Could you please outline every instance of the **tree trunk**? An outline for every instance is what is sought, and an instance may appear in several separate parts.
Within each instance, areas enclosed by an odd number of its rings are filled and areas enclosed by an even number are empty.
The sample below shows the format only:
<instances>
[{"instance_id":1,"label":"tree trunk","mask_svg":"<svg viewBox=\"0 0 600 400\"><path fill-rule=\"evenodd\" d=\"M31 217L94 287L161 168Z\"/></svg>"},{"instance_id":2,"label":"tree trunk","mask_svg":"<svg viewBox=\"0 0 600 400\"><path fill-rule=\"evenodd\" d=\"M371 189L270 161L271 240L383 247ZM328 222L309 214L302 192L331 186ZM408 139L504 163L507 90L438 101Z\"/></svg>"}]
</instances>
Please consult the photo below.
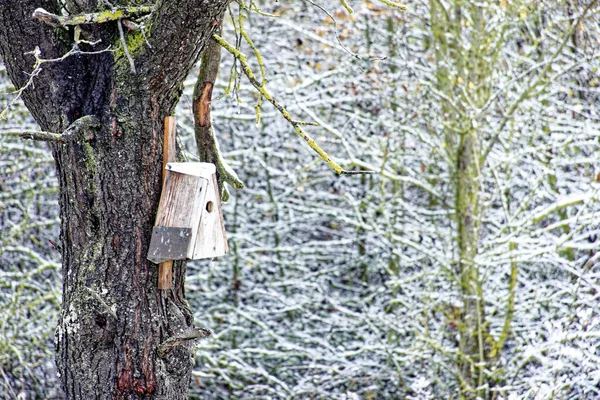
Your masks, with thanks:
<instances>
[{"instance_id":1,"label":"tree trunk","mask_svg":"<svg viewBox=\"0 0 600 400\"><path fill-rule=\"evenodd\" d=\"M118 21L81 25L80 37L88 41L102 41L94 45L79 43L79 50L87 52L112 49L98 54L73 54L61 61L41 64L42 70L22 95L25 103L43 131L64 132L62 143L51 144L60 183L61 230L63 265L63 304L56 336L57 362L67 399L186 399L193 365L191 343L184 340L159 356L157 350L160 344L193 328L193 318L184 296L185 264L175 263L173 290L157 290L157 266L145 260L161 189L162 135L164 117L172 113L180 95L181 84L218 24L216 19L226 7L227 1L158 0L144 31L124 31L126 49L119 36ZM59 2L55 0L0 0L0 49L10 77L16 88L25 87L35 62L34 55L25 53L39 47L39 58L48 59L64 56L74 45L75 29L49 26L30 17L37 7L60 16ZM65 2L69 14L100 12L106 3L93 0L72 0ZM118 6L128 6L122 0Z\"/></svg>"},{"instance_id":2,"label":"tree trunk","mask_svg":"<svg viewBox=\"0 0 600 400\"><path fill-rule=\"evenodd\" d=\"M456 184L456 208L458 231L458 248L459 260L458 267L463 305L459 344L460 350L459 364L464 384L468 385L470 390L479 387L483 384L483 368L486 361L484 346L483 322L485 319L481 281L479 275L479 268L474 262L478 249L480 224L479 207L480 176L479 155L479 140L475 131L469 131L461 137L457 153Z\"/></svg>"}]
</instances>

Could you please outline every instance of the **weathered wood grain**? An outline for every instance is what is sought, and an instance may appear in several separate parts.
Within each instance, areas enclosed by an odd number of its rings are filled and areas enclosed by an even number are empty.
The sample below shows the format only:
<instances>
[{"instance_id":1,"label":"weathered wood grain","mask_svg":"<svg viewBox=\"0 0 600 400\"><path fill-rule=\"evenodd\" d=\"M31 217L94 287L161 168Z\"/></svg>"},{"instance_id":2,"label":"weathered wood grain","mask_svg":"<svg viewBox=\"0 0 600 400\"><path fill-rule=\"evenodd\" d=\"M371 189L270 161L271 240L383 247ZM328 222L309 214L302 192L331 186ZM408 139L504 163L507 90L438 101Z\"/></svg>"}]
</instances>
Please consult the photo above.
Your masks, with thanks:
<instances>
[{"instance_id":1,"label":"weathered wood grain","mask_svg":"<svg viewBox=\"0 0 600 400\"><path fill-rule=\"evenodd\" d=\"M164 185L166 178L166 165L170 162L176 161L176 122L175 118L171 116L166 116L164 122L163 156L163 170L162 174L163 180L163 191L164 189ZM159 264L158 283L158 289L167 290L172 288L172 275L173 261L169 260Z\"/></svg>"}]
</instances>

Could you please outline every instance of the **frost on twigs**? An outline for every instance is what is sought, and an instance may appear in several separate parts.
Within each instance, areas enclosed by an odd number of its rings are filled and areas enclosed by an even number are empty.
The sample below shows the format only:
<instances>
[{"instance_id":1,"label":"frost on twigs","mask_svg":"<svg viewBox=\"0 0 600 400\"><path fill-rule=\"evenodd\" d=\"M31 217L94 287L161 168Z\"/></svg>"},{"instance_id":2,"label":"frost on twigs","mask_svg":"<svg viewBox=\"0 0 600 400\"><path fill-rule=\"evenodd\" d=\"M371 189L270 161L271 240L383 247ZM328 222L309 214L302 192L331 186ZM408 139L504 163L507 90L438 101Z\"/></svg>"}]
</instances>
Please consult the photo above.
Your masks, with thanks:
<instances>
[{"instance_id":1,"label":"frost on twigs","mask_svg":"<svg viewBox=\"0 0 600 400\"><path fill-rule=\"evenodd\" d=\"M523 21L497 2L483 8L465 1L411 2L413 21L374 2L354 2L355 13L350 15L340 6L330 12L338 19L340 36L350 50L389 55L373 66L349 59L333 38L335 28L311 7L273 6L264 10L283 15L267 24L248 24L248 31L274 71L268 86L278 89L278 99L292 114L302 112L336 138L316 134L315 141L358 155L342 162L380 172L361 181L330 178L312 163L300 144L279 137L285 123L276 110L264 109L260 128L246 128L254 118L255 85L239 85L237 109L219 104L220 131L231 131L230 152L238 162L258 167L242 169L248 188L227 211L233 214L238 232L232 241L231 262L221 260L210 269L191 266L201 296L195 299L198 319L210 321L216 337L199 345L195 393L247 399L258 397L334 397L439 399L459 396L484 398L564 397L595 398L597 392L595 343L600 325L594 306L597 294L599 182L596 154L599 150L596 106L598 50L591 38L597 37L598 13L587 13L581 30L582 7L576 11L565 3L538 4L532 17ZM476 191L479 214L470 220L461 213ZM247 55L259 83L258 65L242 38L239 45L229 42ZM476 151L466 152L459 138L477 134ZM480 237L458 233L459 218L463 227L477 222ZM469 165L470 178L459 182L459 166ZM460 337L476 338L475 347L460 347ZM459 260L470 279L463 281L457 271ZM483 163L464 155L488 153ZM478 329L468 332L465 324L479 319ZM530 40L527 26L539 29ZM296 12L303 16L285 21Z\"/></svg>"},{"instance_id":2,"label":"frost on twigs","mask_svg":"<svg viewBox=\"0 0 600 400\"><path fill-rule=\"evenodd\" d=\"M272 95L267 90L264 85L257 81L247 61L247 57L237 49L220 36L215 34L213 36L216 41L236 58L240 63L243 71L251 83L260 94L271 103L292 126L298 135L305 140L311 149L317 153L322 160L326 161L329 166L339 175L362 174L370 174L375 171L349 171L345 170L328 155L302 128L302 123L294 120L285 107L274 99Z\"/></svg>"},{"instance_id":3,"label":"frost on twigs","mask_svg":"<svg viewBox=\"0 0 600 400\"><path fill-rule=\"evenodd\" d=\"M53 342L61 298L61 274L59 237L60 231L59 211L56 200L58 185L51 154L44 143L23 140L10 132L37 131L39 127L27 112L21 100L12 105L10 120L0 120L0 229L0 342L0 398L33 398L39 395L51 398L61 398L60 384L56 376ZM12 85L0 71L0 92L5 93Z\"/></svg>"}]
</instances>

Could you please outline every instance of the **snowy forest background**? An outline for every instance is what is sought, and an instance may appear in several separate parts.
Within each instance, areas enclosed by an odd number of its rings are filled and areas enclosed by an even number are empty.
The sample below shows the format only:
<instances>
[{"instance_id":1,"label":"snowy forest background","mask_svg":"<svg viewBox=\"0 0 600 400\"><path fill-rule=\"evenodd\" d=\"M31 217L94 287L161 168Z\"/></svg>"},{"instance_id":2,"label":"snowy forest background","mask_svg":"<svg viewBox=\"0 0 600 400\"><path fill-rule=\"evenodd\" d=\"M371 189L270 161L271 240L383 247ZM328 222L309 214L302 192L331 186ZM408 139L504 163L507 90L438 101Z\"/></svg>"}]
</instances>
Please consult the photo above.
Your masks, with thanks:
<instances>
[{"instance_id":1,"label":"snowy forest background","mask_svg":"<svg viewBox=\"0 0 600 400\"><path fill-rule=\"evenodd\" d=\"M600 6L593 0L486 1L410 0L406 13L377 1L348 1L353 13L342 2L284 1L245 2L232 3L223 36L242 47L256 73L260 70L252 49L240 35L240 21L265 61L267 88L298 120L320 123L305 128L342 167L377 171L374 175L336 176L306 145L273 107L263 103L260 123L256 125L257 94L225 51L215 97L230 93L213 103L213 122L225 155L247 186L223 205L231 252L218 260L189 262L186 293L198 326L212 330L212 338L197 342L191 399L442 399L463 396L491 399L600 399L600 237ZM47 145L17 138L14 132L38 129L19 100L8 108L0 125L0 399L60 399L54 359L53 338L61 296L57 179ZM196 160L191 101L195 75L191 73L176 114L183 160ZM13 102L14 90L0 66L1 109ZM475 332L475 340L464 339L468 331Z\"/></svg>"}]
</instances>

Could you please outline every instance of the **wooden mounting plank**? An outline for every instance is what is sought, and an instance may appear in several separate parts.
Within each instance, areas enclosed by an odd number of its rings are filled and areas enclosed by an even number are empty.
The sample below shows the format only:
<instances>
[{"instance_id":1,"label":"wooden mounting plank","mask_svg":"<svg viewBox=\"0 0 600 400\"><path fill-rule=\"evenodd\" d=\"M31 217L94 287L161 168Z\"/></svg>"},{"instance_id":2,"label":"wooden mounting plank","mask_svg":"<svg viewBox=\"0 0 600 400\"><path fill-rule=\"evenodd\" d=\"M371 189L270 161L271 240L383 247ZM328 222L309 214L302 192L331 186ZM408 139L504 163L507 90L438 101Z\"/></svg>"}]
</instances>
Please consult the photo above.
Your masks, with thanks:
<instances>
[{"instance_id":1,"label":"wooden mounting plank","mask_svg":"<svg viewBox=\"0 0 600 400\"><path fill-rule=\"evenodd\" d=\"M163 181L163 190L166 177L165 167L168 163L176 161L176 122L175 117L167 116L164 121L163 157L163 171L162 175ZM171 260L159 264L158 289L171 289L172 285L172 271L173 261Z\"/></svg>"}]
</instances>

